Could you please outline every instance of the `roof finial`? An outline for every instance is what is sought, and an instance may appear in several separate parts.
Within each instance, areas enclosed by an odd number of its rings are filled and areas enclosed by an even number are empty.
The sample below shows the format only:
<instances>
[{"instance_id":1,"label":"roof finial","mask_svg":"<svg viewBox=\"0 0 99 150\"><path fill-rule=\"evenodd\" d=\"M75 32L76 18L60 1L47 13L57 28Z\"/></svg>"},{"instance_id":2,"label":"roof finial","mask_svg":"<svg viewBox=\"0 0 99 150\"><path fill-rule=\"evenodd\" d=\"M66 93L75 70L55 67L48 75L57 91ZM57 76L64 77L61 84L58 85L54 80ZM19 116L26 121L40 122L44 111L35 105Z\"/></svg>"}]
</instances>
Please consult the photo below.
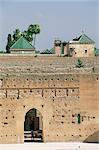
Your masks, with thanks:
<instances>
[{"instance_id":1,"label":"roof finial","mask_svg":"<svg viewBox=\"0 0 99 150\"><path fill-rule=\"evenodd\" d=\"M82 34L84 34L84 30L82 28Z\"/></svg>"}]
</instances>

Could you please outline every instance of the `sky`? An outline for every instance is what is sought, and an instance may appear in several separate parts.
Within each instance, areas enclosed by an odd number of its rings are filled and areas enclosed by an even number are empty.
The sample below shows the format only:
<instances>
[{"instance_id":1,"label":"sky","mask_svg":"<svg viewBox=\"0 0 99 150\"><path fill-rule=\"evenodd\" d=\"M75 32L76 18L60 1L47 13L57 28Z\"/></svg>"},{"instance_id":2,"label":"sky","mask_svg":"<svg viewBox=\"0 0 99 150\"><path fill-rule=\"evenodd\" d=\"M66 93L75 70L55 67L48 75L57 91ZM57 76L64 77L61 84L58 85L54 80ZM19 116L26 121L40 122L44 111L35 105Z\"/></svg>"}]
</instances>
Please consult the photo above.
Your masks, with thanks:
<instances>
[{"instance_id":1,"label":"sky","mask_svg":"<svg viewBox=\"0 0 99 150\"><path fill-rule=\"evenodd\" d=\"M37 34L36 44L36 48L41 51L52 48L54 44L54 39L59 39L63 41L67 41L71 40L76 37L79 37L82 33L82 31L96 42L96 47L99 48L99 0L49 0L51 1L45 0L0 0L0 49L3 50L5 49L7 41L7 36L9 33L13 34L13 31L17 28L18 28L22 31L27 30L28 26L31 24L39 24L41 28L41 32L38 36Z\"/></svg>"}]
</instances>

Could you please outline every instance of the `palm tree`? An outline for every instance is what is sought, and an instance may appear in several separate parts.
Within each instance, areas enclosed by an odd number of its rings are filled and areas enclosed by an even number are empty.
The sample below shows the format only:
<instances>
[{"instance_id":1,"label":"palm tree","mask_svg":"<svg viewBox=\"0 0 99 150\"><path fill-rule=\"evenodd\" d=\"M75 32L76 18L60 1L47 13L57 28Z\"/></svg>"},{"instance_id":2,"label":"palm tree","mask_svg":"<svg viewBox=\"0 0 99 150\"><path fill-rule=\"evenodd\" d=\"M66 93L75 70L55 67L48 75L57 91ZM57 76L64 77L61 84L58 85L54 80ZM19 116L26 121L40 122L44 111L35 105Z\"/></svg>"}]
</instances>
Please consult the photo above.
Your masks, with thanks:
<instances>
[{"instance_id":1,"label":"palm tree","mask_svg":"<svg viewBox=\"0 0 99 150\"><path fill-rule=\"evenodd\" d=\"M35 44L33 44L35 48L36 35L40 33L40 26L37 24L32 24L30 25L29 25L28 29L28 33L31 38L32 35L34 43Z\"/></svg>"},{"instance_id":2,"label":"palm tree","mask_svg":"<svg viewBox=\"0 0 99 150\"><path fill-rule=\"evenodd\" d=\"M36 35L40 33L40 26L37 24L35 24L34 27L34 47L35 47Z\"/></svg>"},{"instance_id":3,"label":"palm tree","mask_svg":"<svg viewBox=\"0 0 99 150\"><path fill-rule=\"evenodd\" d=\"M13 35L9 34L8 35L7 39L6 52L9 53L10 53L10 48L21 36L25 37L28 41L32 43L32 40L34 42L34 46L35 48L36 35L40 33L40 26L37 24L31 24L30 26L29 24L28 30L26 30L22 32L18 29L14 29L16 30L12 33L15 33Z\"/></svg>"}]
</instances>

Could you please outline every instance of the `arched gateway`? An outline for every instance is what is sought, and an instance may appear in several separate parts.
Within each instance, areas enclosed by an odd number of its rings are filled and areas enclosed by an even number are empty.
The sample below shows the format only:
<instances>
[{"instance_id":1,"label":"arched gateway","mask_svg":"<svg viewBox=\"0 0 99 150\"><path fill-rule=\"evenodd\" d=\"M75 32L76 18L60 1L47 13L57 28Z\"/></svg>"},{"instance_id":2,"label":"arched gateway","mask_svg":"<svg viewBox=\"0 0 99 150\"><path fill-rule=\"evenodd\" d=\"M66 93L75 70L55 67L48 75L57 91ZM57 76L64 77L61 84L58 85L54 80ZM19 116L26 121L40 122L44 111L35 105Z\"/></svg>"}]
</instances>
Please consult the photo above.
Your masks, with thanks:
<instances>
[{"instance_id":1,"label":"arched gateway","mask_svg":"<svg viewBox=\"0 0 99 150\"><path fill-rule=\"evenodd\" d=\"M43 119L41 114L37 109L33 108L34 109L31 109L27 112L25 116L24 127L24 142L43 142L43 121L42 121Z\"/></svg>"}]
</instances>

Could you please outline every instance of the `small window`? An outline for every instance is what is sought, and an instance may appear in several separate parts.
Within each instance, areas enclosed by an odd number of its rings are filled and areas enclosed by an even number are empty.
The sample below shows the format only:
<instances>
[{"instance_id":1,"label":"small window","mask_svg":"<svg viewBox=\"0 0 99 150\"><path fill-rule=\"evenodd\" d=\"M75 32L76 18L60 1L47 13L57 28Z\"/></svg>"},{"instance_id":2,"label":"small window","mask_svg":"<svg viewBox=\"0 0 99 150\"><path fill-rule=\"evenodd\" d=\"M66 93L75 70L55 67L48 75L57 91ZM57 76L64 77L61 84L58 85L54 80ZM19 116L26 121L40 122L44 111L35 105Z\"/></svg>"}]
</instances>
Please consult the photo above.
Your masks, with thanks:
<instances>
[{"instance_id":1,"label":"small window","mask_svg":"<svg viewBox=\"0 0 99 150\"><path fill-rule=\"evenodd\" d=\"M87 50L85 50L85 53L87 53Z\"/></svg>"},{"instance_id":2,"label":"small window","mask_svg":"<svg viewBox=\"0 0 99 150\"><path fill-rule=\"evenodd\" d=\"M3 79L0 79L0 87L4 86L3 85Z\"/></svg>"},{"instance_id":3,"label":"small window","mask_svg":"<svg viewBox=\"0 0 99 150\"><path fill-rule=\"evenodd\" d=\"M81 118L80 114L77 115L78 123L79 125L81 122Z\"/></svg>"},{"instance_id":4,"label":"small window","mask_svg":"<svg viewBox=\"0 0 99 150\"><path fill-rule=\"evenodd\" d=\"M75 52L75 56L77 53L78 52Z\"/></svg>"}]
</instances>

